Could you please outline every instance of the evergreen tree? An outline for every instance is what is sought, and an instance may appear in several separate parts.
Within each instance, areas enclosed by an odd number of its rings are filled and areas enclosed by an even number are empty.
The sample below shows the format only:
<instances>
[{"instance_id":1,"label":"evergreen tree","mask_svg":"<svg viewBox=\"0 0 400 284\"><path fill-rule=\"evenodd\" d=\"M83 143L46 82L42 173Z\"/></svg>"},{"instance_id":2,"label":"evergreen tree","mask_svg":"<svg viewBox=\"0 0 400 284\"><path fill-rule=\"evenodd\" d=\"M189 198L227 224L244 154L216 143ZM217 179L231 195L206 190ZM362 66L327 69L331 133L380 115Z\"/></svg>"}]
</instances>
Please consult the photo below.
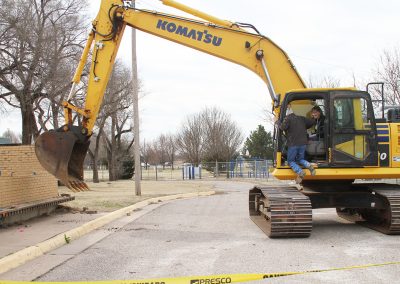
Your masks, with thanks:
<instances>
[{"instance_id":1,"label":"evergreen tree","mask_svg":"<svg viewBox=\"0 0 400 284\"><path fill-rule=\"evenodd\" d=\"M272 159L274 150L273 147L273 139L271 133L266 131L263 125L258 125L258 128L254 131L252 131L250 135L246 140L245 145L245 149L248 150L249 154L251 157L267 159Z\"/></svg>"}]
</instances>

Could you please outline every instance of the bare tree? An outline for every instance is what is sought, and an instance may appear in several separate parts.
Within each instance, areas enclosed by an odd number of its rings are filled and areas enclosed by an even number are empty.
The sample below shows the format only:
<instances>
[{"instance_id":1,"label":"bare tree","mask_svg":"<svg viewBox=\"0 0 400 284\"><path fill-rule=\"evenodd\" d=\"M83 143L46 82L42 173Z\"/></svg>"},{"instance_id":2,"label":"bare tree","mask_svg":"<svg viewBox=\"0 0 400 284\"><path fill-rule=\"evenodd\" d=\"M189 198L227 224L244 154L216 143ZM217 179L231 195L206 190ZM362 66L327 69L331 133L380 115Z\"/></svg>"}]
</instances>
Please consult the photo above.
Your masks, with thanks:
<instances>
[{"instance_id":1,"label":"bare tree","mask_svg":"<svg viewBox=\"0 0 400 284\"><path fill-rule=\"evenodd\" d=\"M147 144L142 152L143 157L145 161L154 164L163 166L164 170L166 163L170 163L173 169L173 166L177 150L176 141L175 137L171 134L161 134L153 141Z\"/></svg>"},{"instance_id":2,"label":"bare tree","mask_svg":"<svg viewBox=\"0 0 400 284\"><path fill-rule=\"evenodd\" d=\"M384 50L380 58L380 62L378 63L374 73L375 73L375 81L385 82L385 99L387 104L392 105L400 105L400 52L398 48L394 48L393 50ZM382 96L381 91L378 89L376 89L379 98Z\"/></svg>"},{"instance_id":3,"label":"bare tree","mask_svg":"<svg viewBox=\"0 0 400 284\"><path fill-rule=\"evenodd\" d=\"M180 131L177 137L177 145L180 152L186 160L197 165L203 160L208 161L226 161L233 157L238 150L243 140L243 136L236 124L231 120L230 116L214 106L213 108L208 108L197 114L187 117L185 122L183 123Z\"/></svg>"},{"instance_id":4,"label":"bare tree","mask_svg":"<svg viewBox=\"0 0 400 284\"><path fill-rule=\"evenodd\" d=\"M21 141L16 133L9 129L7 129L4 133L3 131L2 137L7 138L8 138L10 142L14 144L16 143L20 143Z\"/></svg>"},{"instance_id":5,"label":"bare tree","mask_svg":"<svg viewBox=\"0 0 400 284\"><path fill-rule=\"evenodd\" d=\"M91 146L88 150L88 153L91 160L91 164L93 173L93 182L95 183L99 183L98 165L99 159L99 153L101 148L102 138L102 131L99 132L101 133L97 132L98 133L94 135L93 134ZM102 130L104 127L105 121L102 117L97 123L98 124L98 128ZM94 145L93 143L94 140Z\"/></svg>"},{"instance_id":6,"label":"bare tree","mask_svg":"<svg viewBox=\"0 0 400 284\"><path fill-rule=\"evenodd\" d=\"M177 143L176 138L175 136L171 134L167 134L166 137L166 150L167 160L171 165L173 171L174 167L174 163L176 159L177 149Z\"/></svg>"},{"instance_id":7,"label":"bare tree","mask_svg":"<svg viewBox=\"0 0 400 284\"><path fill-rule=\"evenodd\" d=\"M85 24L83 24L84 18L82 12L87 5L87 1L69 0L62 1L46 0L23 0L17 1L3 0L0 9L0 84L2 88L0 99L13 107L20 108L22 120L22 144L28 144L32 143L32 138L38 135L40 131L37 126L37 122L34 112L38 107L42 107L41 103L44 97L55 103L55 98L65 92L69 86L69 79L72 75L68 66L72 59L76 58L79 51ZM48 121L44 120L43 126Z\"/></svg>"},{"instance_id":8,"label":"bare tree","mask_svg":"<svg viewBox=\"0 0 400 284\"><path fill-rule=\"evenodd\" d=\"M148 142L147 144L145 140L141 145L140 149L141 151L141 155L142 161L144 164L146 171L148 168L149 162L149 158L151 154L151 150Z\"/></svg>"},{"instance_id":9,"label":"bare tree","mask_svg":"<svg viewBox=\"0 0 400 284\"><path fill-rule=\"evenodd\" d=\"M158 163L162 165L163 169L165 169L165 164L167 161L167 139L166 135L162 134L157 138L155 145L156 149L158 153L159 161Z\"/></svg>"},{"instance_id":10,"label":"bare tree","mask_svg":"<svg viewBox=\"0 0 400 284\"><path fill-rule=\"evenodd\" d=\"M187 161L192 163L196 165L200 164L203 157L204 138L204 133L201 120L201 114L196 114L191 116L186 117L186 119L183 123L177 137L177 143L180 152L183 158Z\"/></svg>"},{"instance_id":11,"label":"bare tree","mask_svg":"<svg viewBox=\"0 0 400 284\"><path fill-rule=\"evenodd\" d=\"M204 143L204 159L207 161L227 161L233 157L238 150L243 141L243 136L236 123L231 120L230 116L219 109L215 107L211 108L206 108L201 114L202 125L204 125L205 136Z\"/></svg>"},{"instance_id":12,"label":"bare tree","mask_svg":"<svg viewBox=\"0 0 400 284\"><path fill-rule=\"evenodd\" d=\"M147 142L146 148L147 162L152 165L159 165L160 163L160 159L157 142L158 141L154 140L148 143Z\"/></svg>"},{"instance_id":13,"label":"bare tree","mask_svg":"<svg viewBox=\"0 0 400 284\"><path fill-rule=\"evenodd\" d=\"M307 84L309 88L335 88L339 87L341 83L339 79L332 77L334 76L327 75L320 78L318 78L312 75L310 75L307 81Z\"/></svg>"},{"instance_id":14,"label":"bare tree","mask_svg":"<svg viewBox=\"0 0 400 284\"><path fill-rule=\"evenodd\" d=\"M108 86L108 91L106 94L102 112L103 118L105 121L104 130L99 130L103 137L105 143L109 165L109 176L110 180L117 180L119 176L120 166L124 159L127 158L132 157L130 150L135 140L131 134L132 130L131 120L132 122L132 108L130 107L132 104L131 85L132 75L129 69L118 61L114 67L114 71Z\"/></svg>"},{"instance_id":15,"label":"bare tree","mask_svg":"<svg viewBox=\"0 0 400 284\"><path fill-rule=\"evenodd\" d=\"M101 147L104 147L106 151L106 158L109 165L110 180L114 180L118 179L118 160L126 155L130 155L129 151L133 144L133 137L125 137L132 130L129 124L132 114L129 108L133 99L129 96L129 84L131 84L131 74L128 68L122 64L120 60L117 60L104 96L103 102L93 130L95 139L92 139L92 144L88 151L91 161L93 173L93 182L99 182L98 173L98 161L104 157L99 157Z\"/></svg>"}]
</instances>

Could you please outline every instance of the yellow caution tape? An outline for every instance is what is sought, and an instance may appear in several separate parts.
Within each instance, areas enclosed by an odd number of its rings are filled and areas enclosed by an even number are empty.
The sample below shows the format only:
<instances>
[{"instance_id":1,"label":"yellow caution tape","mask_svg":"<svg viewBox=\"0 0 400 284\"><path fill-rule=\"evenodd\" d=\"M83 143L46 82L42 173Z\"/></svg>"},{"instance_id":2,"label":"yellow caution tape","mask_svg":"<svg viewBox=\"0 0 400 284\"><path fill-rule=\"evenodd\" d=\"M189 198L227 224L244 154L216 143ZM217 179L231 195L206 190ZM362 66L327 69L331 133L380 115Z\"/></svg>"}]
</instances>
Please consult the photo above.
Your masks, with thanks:
<instances>
[{"instance_id":1,"label":"yellow caution tape","mask_svg":"<svg viewBox=\"0 0 400 284\"><path fill-rule=\"evenodd\" d=\"M324 272L343 270L349 270L382 266L393 265L400 265L400 261L395 262L388 262L376 264L371 264L351 266L338 268L320 269L295 272L285 272L261 274L226 274L206 276L183 277L173 278L163 278L139 280L121 280L99 281L87 281L43 282L35 282L42 284L52 284L56 283L65 284L127 284L216 284L237 283L246 282L279 277L294 275L306 274ZM8 281L0 280L0 284L26 284L32 282L24 281Z\"/></svg>"}]
</instances>

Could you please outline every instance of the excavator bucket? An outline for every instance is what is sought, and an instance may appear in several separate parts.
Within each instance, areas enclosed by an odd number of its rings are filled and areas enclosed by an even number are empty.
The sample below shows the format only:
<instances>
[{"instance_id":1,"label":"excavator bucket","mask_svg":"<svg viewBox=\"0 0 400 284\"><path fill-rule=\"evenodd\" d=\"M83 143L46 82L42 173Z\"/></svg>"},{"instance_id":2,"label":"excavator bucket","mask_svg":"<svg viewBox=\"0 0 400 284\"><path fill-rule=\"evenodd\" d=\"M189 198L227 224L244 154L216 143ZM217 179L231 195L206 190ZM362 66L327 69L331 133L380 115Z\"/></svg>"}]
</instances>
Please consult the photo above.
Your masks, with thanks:
<instances>
[{"instance_id":1,"label":"excavator bucket","mask_svg":"<svg viewBox=\"0 0 400 284\"><path fill-rule=\"evenodd\" d=\"M85 191L90 189L83 180L83 164L90 142L86 140L82 142L73 131L67 131L53 130L41 134L37 139L35 143L35 149L36 155L39 161L44 168L62 182L62 183L73 191Z\"/></svg>"}]
</instances>

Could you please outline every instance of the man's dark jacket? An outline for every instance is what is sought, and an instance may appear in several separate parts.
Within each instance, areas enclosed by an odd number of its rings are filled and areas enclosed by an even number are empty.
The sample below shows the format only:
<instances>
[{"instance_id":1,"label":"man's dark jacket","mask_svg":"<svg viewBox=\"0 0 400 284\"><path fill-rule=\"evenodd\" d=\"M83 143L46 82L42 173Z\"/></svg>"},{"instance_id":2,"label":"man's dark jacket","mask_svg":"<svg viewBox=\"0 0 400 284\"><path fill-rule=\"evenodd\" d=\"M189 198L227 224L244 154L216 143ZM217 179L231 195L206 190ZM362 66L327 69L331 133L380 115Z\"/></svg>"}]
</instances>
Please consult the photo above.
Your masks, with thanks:
<instances>
[{"instance_id":1,"label":"man's dark jacket","mask_svg":"<svg viewBox=\"0 0 400 284\"><path fill-rule=\"evenodd\" d=\"M302 116L298 116L293 113L286 116L282 123L277 122L280 129L286 132L287 142L287 147L296 146L300 146L308 144L307 133L307 129L311 127L316 124L316 121Z\"/></svg>"}]
</instances>

